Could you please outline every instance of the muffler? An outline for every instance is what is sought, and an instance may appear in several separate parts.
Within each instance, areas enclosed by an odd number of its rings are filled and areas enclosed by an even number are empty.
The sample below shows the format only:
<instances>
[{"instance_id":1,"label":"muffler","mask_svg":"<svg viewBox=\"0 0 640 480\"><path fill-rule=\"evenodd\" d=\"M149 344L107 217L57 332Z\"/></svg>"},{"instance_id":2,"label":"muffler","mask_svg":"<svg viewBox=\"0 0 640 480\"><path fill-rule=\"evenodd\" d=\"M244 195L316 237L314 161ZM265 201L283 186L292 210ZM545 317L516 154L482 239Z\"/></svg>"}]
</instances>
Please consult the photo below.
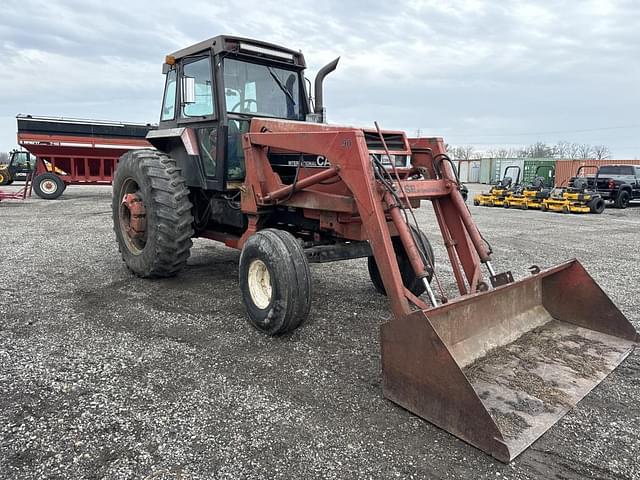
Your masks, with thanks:
<instances>
[{"instance_id":1,"label":"muffler","mask_svg":"<svg viewBox=\"0 0 640 480\"><path fill-rule=\"evenodd\" d=\"M632 325L612 302L576 259L490 291L461 297L437 308L417 311L384 324L381 330L384 395L401 406L504 462L513 460L572 408L628 356L640 338Z\"/></svg>"}]
</instances>

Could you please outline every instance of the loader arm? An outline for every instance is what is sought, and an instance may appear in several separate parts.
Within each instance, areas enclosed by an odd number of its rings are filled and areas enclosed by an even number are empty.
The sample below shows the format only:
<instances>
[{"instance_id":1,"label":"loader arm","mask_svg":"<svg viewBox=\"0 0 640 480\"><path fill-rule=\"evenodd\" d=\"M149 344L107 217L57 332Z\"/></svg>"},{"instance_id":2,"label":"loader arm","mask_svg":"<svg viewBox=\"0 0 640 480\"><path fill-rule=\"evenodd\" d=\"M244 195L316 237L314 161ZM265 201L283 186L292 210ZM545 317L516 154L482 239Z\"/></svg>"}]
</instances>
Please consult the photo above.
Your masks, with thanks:
<instances>
[{"instance_id":1,"label":"loader arm","mask_svg":"<svg viewBox=\"0 0 640 480\"><path fill-rule=\"evenodd\" d=\"M332 168L327 170L340 178L351 192L365 232L364 237L369 240L394 312L398 316L406 315L410 310L391 240L391 236L383 205L382 194L376 184L367 149L362 132L355 129L325 131L291 133L250 133L245 136L245 155L249 184L253 186L252 191L259 190L257 197L258 202L253 205L253 195L243 195L243 208L249 208L251 213L258 214L258 206L268 207L271 202L263 200L270 195L262 188L267 184L273 193L283 186L278 184L279 180L273 172L266 178L260 175L270 171L264 147L281 148L306 154L320 155L328 158ZM318 204L326 203L330 200L325 193L314 191ZM318 183L324 178L319 176ZM257 128L254 123L251 129Z\"/></svg>"},{"instance_id":2,"label":"loader arm","mask_svg":"<svg viewBox=\"0 0 640 480\"><path fill-rule=\"evenodd\" d=\"M419 204L420 200L432 200L440 229L445 242L460 294L472 293L485 286L480 270L481 262L490 262L490 254L463 200L448 163L437 169L433 159L445 154L444 143L440 138L415 140L411 150L413 167L428 170L430 179L395 181L397 193L396 199L386 191L375 177L369 149L365 141L362 129L273 120L253 120L250 132L243 137L247 175L242 202L243 210L251 216L258 216L259 208L274 205L274 192L295 190L299 196L290 195L285 204L295 206L306 205L315 209L334 210L339 199L316 186L326 178L319 172L317 183L299 182L304 186L297 188L285 187L271 168L266 153L267 147L326 157L347 190L341 198L354 199L362 232L339 232L353 240L368 240L381 272L382 279L389 296L394 313L398 316L406 314L410 302L425 308L425 302L416 299L403 288L390 236L399 234L419 277L427 268L416 253L416 246L399 209L409 207L399 193L404 188L411 203ZM244 236L244 240L255 232L251 226ZM303 194L305 203L296 202Z\"/></svg>"},{"instance_id":3,"label":"loader arm","mask_svg":"<svg viewBox=\"0 0 640 480\"><path fill-rule=\"evenodd\" d=\"M491 266L490 250L480 234L462 198L441 139L417 139L411 142L411 167L392 178L392 189L376 176L363 129L261 119L252 121L250 132L243 137L247 175L242 192L241 210L249 217L249 227L240 240L240 245L259 229L261 216L276 206L302 208L306 217L318 219L324 229L349 240L367 240L373 252L394 316L380 327L384 396L506 463L522 452L609 374L632 350L639 337L634 328L576 260L544 271L537 270L528 278L514 282L509 272L496 275ZM418 278L425 275L426 268L403 215L410 206L418 207L421 200L431 200L461 296L439 306L428 304L404 288L391 237L399 236ZM325 157L329 167L297 173L293 184L285 185L271 167L267 154L269 148ZM483 262L488 266L492 288L484 282L480 268Z\"/></svg>"}]
</instances>

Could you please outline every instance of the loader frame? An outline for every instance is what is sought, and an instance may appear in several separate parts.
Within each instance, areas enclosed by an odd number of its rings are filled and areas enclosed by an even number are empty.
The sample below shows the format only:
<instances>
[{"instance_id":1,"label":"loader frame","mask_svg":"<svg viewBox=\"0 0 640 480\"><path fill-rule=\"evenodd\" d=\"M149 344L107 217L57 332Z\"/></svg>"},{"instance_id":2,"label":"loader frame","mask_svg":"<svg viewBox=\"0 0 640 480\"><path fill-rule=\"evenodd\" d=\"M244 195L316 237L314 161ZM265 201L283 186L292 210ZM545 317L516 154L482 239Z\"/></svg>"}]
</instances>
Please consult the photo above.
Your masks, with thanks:
<instances>
[{"instance_id":1,"label":"loader frame","mask_svg":"<svg viewBox=\"0 0 640 480\"><path fill-rule=\"evenodd\" d=\"M243 212L249 216L249 226L242 236L235 240L225 239L226 245L241 248L244 242L259 229L260 209L272 207L285 198L284 205L302 209L306 218L319 219L321 228L347 240L360 241L368 240L382 274L383 281L395 314L401 317L410 312L410 303L422 308L429 308L424 301L415 297L403 287L391 240L392 236L399 236L418 274L426 268L412 243L407 224L400 214L400 207L408 208L408 204L399 205L395 198L382 190L375 180L370 154L362 129L339 127L316 124L257 119L252 122L251 131L243 137L247 174L241 202ZM446 162L437 167L433 161L446 155L443 138L421 138L409 140L412 168L399 170L400 179L396 182L398 191L404 190L411 205L418 208L420 200L431 200L446 245L459 292L462 296L486 288L481 271L481 262L490 261L490 253L475 225L460 193L450 165ZM290 150L306 154L324 156L330 163L331 167L318 171L302 169L297 184L283 185L271 167L265 151L269 148ZM422 168L430 178L416 180L408 178ZM322 184L331 179L340 180L328 186Z\"/></svg>"},{"instance_id":2,"label":"loader frame","mask_svg":"<svg viewBox=\"0 0 640 480\"><path fill-rule=\"evenodd\" d=\"M515 283L510 272L495 274L490 262L491 251L479 232L463 200L442 138L408 139L411 167L394 171L394 188L406 196L395 195L383 188L376 176L363 129L255 118L243 140L247 173L241 196L241 209L248 217L248 228L238 238L212 233L208 237L223 241L229 246L240 248L261 229L261 217L276 206L300 209L306 219L319 219L321 229L338 238L356 242L367 241L375 258L394 314L381 328L384 397L443 428L506 463L521 453L593 388L631 352L638 334L576 260L544 271L535 268L529 278ZM554 376L543 380L552 384L557 377L569 391L562 406L546 405L545 415L525 417L526 428L512 438L499 419L511 413L502 395L509 396L510 403L530 394L525 390L489 391L466 370L480 357L527 334L533 327L535 335L554 334L560 349L572 347L577 340L589 348L589 339L606 346L611 355L605 359L606 367L589 380L567 372L562 360L548 359L546 370ZM439 298L443 305L430 304L412 294L403 284L391 237L399 236L418 277L425 274L427 267L421 259L403 212L423 200L430 200L445 244L460 296L454 299ZM323 169L302 169L295 184L283 184L272 168L267 153L271 149L280 149L326 157L330 165ZM565 287L577 298L580 310L569 307L563 294ZM511 381L510 373L488 368L489 374L499 381ZM491 287L485 282L480 268L486 263ZM382 144L386 132L379 131Z\"/></svg>"}]
</instances>

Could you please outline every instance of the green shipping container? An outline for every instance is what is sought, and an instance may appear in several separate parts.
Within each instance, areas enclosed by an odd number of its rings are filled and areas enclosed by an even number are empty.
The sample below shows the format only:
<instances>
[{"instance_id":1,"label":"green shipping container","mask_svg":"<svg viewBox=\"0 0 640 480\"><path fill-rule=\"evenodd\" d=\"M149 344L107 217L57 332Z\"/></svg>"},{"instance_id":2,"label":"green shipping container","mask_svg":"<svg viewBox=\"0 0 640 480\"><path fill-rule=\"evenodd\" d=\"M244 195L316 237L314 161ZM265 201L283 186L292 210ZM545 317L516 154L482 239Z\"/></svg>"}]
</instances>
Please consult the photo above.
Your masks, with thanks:
<instances>
[{"instance_id":1,"label":"green shipping container","mask_svg":"<svg viewBox=\"0 0 640 480\"><path fill-rule=\"evenodd\" d=\"M555 171L556 159L540 158L537 159L527 159L524 161L523 176L524 184L531 183L536 176L536 171L538 172L537 175L545 178L545 186L552 187L554 186L555 178Z\"/></svg>"}]
</instances>

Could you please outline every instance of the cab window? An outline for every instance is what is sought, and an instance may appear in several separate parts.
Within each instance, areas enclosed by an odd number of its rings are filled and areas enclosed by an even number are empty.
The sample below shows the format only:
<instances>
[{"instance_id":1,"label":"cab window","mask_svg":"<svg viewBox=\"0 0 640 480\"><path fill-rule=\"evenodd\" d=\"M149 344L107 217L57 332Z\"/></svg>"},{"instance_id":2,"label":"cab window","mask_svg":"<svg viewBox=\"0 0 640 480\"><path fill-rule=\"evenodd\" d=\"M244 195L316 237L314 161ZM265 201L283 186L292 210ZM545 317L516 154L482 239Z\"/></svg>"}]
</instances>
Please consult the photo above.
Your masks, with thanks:
<instances>
[{"instance_id":1,"label":"cab window","mask_svg":"<svg viewBox=\"0 0 640 480\"><path fill-rule=\"evenodd\" d=\"M193 78L195 83L195 102L183 105L182 114L185 117L196 117L214 115L213 87L211 66L209 57L205 57L188 63L183 66L183 76Z\"/></svg>"},{"instance_id":2,"label":"cab window","mask_svg":"<svg viewBox=\"0 0 640 480\"><path fill-rule=\"evenodd\" d=\"M16 168L21 169L31 169L35 162L31 160L32 155L27 152L17 152L15 156L13 163Z\"/></svg>"},{"instance_id":3,"label":"cab window","mask_svg":"<svg viewBox=\"0 0 640 480\"><path fill-rule=\"evenodd\" d=\"M609 174L610 175L633 175L633 166L626 166L614 165L612 166L606 166L600 167L599 172L600 176Z\"/></svg>"},{"instance_id":4,"label":"cab window","mask_svg":"<svg viewBox=\"0 0 640 480\"><path fill-rule=\"evenodd\" d=\"M232 113L266 116L294 120L299 120L303 118L302 97L299 82L299 75L296 71L273 66L252 63L231 58L225 58L224 63L225 98L227 112Z\"/></svg>"},{"instance_id":5,"label":"cab window","mask_svg":"<svg viewBox=\"0 0 640 480\"><path fill-rule=\"evenodd\" d=\"M175 118L175 105L177 85L177 74L176 70L172 70L167 73L166 80L164 100L161 117L161 121L171 120Z\"/></svg>"}]
</instances>

